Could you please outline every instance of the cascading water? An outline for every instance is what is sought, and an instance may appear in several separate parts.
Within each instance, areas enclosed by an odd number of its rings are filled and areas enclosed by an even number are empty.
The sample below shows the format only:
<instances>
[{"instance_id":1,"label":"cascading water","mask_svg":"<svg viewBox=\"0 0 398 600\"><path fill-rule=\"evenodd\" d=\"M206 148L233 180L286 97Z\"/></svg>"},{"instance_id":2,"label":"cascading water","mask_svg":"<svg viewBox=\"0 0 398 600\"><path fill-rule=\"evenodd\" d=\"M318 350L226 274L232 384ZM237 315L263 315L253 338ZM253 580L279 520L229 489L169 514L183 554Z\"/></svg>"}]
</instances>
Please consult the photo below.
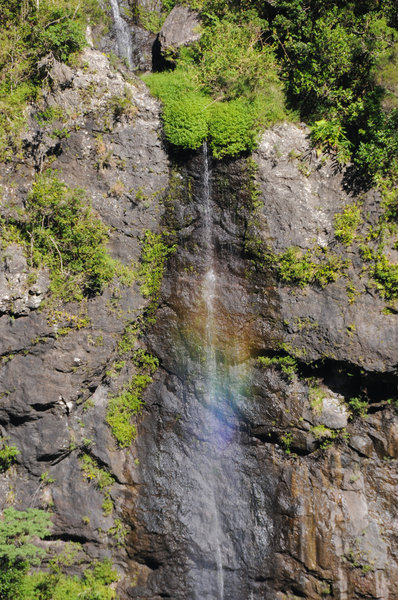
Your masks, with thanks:
<instances>
[{"instance_id":1,"label":"cascading water","mask_svg":"<svg viewBox=\"0 0 398 600\"><path fill-rule=\"evenodd\" d=\"M210 178L211 174L206 141L203 146L203 211L205 258L205 272L202 295L206 307L205 324L206 340L205 383L207 387L206 394L211 416L216 402L217 366L215 342L216 334L216 325L214 311L214 306L216 295L216 277L214 265L214 251L212 235L212 226L213 222ZM214 479L217 475L217 469L213 467L208 474L211 488L214 511L215 559L217 567L217 588L219 600L224 600L224 581L221 544L220 542L221 530L214 484Z\"/></svg>"},{"instance_id":2,"label":"cascading water","mask_svg":"<svg viewBox=\"0 0 398 600\"><path fill-rule=\"evenodd\" d=\"M141 597L171 597L176 600L270 600L271 596L264 596L265 581L256 581L256 569L261 568L269 547L268 494L248 476L253 470L253 458L239 407L248 402L247 359L249 354L251 307L248 299L241 312L236 312L236 301L246 293L236 270L240 248L231 245L232 218L240 219L240 206L234 197L235 189L225 189L225 182L220 175L220 164L212 161L205 145L201 154L194 157L180 185L187 201L176 200L171 216L179 223L180 244L163 290L163 303L158 311L156 323L147 338L148 345L161 361L162 371L151 391L151 410L144 435L137 437L140 465L141 485L137 508L151 540L144 539L137 556L141 562L146 556L152 570L151 547L161 542L161 564L156 564Z\"/></svg>"},{"instance_id":3,"label":"cascading water","mask_svg":"<svg viewBox=\"0 0 398 600\"><path fill-rule=\"evenodd\" d=\"M126 22L121 16L118 0L110 0L111 8L112 8L115 31L118 49L118 53L121 58L125 59L129 68L133 68L133 61L132 57L133 53L130 28Z\"/></svg>"}]
</instances>

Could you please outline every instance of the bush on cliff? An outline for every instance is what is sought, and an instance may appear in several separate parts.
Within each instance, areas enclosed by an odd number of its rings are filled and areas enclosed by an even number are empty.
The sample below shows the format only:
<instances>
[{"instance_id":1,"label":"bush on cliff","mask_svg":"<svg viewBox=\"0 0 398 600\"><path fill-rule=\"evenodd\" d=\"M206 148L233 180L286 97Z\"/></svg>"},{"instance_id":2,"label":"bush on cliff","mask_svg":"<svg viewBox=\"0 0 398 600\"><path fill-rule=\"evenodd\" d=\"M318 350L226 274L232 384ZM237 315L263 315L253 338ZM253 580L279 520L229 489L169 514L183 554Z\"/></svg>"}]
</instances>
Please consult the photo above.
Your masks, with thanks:
<instances>
[{"instance_id":1,"label":"bush on cliff","mask_svg":"<svg viewBox=\"0 0 398 600\"><path fill-rule=\"evenodd\" d=\"M197 149L209 135L213 154L219 158L253 150L261 127L269 125L285 117L282 87L278 79L275 59L272 48L262 42L262 20L251 13L241 20L236 20L232 13L222 18L214 17L210 19L199 42L191 47L182 49L175 70L152 74L144 77L151 90L163 103L163 118L166 137L174 145L184 148Z\"/></svg>"}]
</instances>

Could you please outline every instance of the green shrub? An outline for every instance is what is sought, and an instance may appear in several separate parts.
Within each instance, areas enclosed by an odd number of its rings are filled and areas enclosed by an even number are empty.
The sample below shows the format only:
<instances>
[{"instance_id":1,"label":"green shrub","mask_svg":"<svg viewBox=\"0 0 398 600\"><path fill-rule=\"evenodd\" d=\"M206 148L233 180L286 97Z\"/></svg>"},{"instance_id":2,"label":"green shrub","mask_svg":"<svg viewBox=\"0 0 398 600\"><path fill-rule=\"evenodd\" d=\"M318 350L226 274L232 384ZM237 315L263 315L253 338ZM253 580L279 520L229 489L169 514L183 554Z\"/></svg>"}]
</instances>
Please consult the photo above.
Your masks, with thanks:
<instances>
[{"instance_id":1,"label":"green shrub","mask_svg":"<svg viewBox=\"0 0 398 600\"><path fill-rule=\"evenodd\" d=\"M256 144L258 132L258 127L256 126L253 111L249 103L242 100L235 100L228 102L218 102L212 107L210 125L209 123L210 144L213 154L216 158L221 158L227 155L234 156L245 151L252 151Z\"/></svg>"},{"instance_id":2,"label":"green shrub","mask_svg":"<svg viewBox=\"0 0 398 600\"><path fill-rule=\"evenodd\" d=\"M149 354L142 349L137 349L133 354L132 361L139 370L117 395L110 395L108 402L108 406L106 419L120 448L128 447L134 439L136 434L136 428L135 424L131 422L134 415L139 414L143 404L142 396L146 388L152 380L152 376L159 364L158 359Z\"/></svg>"},{"instance_id":3,"label":"green shrub","mask_svg":"<svg viewBox=\"0 0 398 600\"><path fill-rule=\"evenodd\" d=\"M263 21L250 12L239 22L230 15L223 18L208 19L200 42L190 47L181 49L176 70L153 74L144 78L154 95L163 101L163 118L165 135L171 143L182 148L198 149L209 134L211 147L215 157L233 156L254 149L260 129L286 117L282 90L277 74L275 59L272 48L260 42ZM205 10L212 12L214 7L209 2Z\"/></svg>"},{"instance_id":4,"label":"green shrub","mask_svg":"<svg viewBox=\"0 0 398 600\"><path fill-rule=\"evenodd\" d=\"M109 586L118 580L118 576L109 559L92 563L89 568L85 568L83 577L69 576L62 573L59 567L53 564L50 573L38 572L31 574L22 574L14 588L15 596L9 595L1 596L2 600L44 600L114 600L117 592Z\"/></svg>"},{"instance_id":5,"label":"green shrub","mask_svg":"<svg viewBox=\"0 0 398 600\"><path fill-rule=\"evenodd\" d=\"M349 246L353 243L356 231L361 221L361 214L360 207L355 204L344 206L343 212L334 216L334 220L335 234L337 239L339 239L344 245Z\"/></svg>"},{"instance_id":6,"label":"green shrub","mask_svg":"<svg viewBox=\"0 0 398 600\"><path fill-rule=\"evenodd\" d=\"M383 297L389 300L398 298L398 265L390 262L385 255L382 254L377 257L377 261L372 271L372 275L376 283L377 288Z\"/></svg>"},{"instance_id":7,"label":"green shrub","mask_svg":"<svg viewBox=\"0 0 398 600\"><path fill-rule=\"evenodd\" d=\"M44 265L50 267L51 281L51 290L56 297L61 297L64 301L81 300L84 295L97 294L117 274L123 274L126 269L111 258L106 248L108 237L108 230L91 207L83 190L70 188L58 179L55 172L48 171L37 177L28 196L24 219L9 219L8 226L18 233L20 240L26 245L26 251L32 265L36 267Z\"/></svg>"},{"instance_id":8,"label":"green shrub","mask_svg":"<svg viewBox=\"0 0 398 600\"><path fill-rule=\"evenodd\" d=\"M7 471L15 462L17 457L20 453L18 449L14 446L9 446L6 442L6 438L0 438L0 473Z\"/></svg>"},{"instance_id":9,"label":"green shrub","mask_svg":"<svg viewBox=\"0 0 398 600\"><path fill-rule=\"evenodd\" d=\"M141 262L138 273L138 279L140 283L140 290L143 296L147 298L151 298L154 303L157 299L159 294L164 272L166 260L175 250L175 246L168 246L163 240L163 236L146 229L144 236L141 252Z\"/></svg>"},{"instance_id":10,"label":"green shrub","mask_svg":"<svg viewBox=\"0 0 398 600\"><path fill-rule=\"evenodd\" d=\"M314 143L317 146L323 151L330 151L334 153L338 161L343 164L348 163L351 157L350 150L352 145L348 139L345 131L341 123L338 119L333 119L329 120L323 119L315 122L311 127L311 136Z\"/></svg>"},{"instance_id":11,"label":"green shrub","mask_svg":"<svg viewBox=\"0 0 398 600\"><path fill-rule=\"evenodd\" d=\"M178 99L165 103L163 111L164 131L167 138L173 145L186 149L195 149L199 148L207 137L208 133L208 111L206 110L209 104L209 100L199 94L190 93L186 93Z\"/></svg>"},{"instance_id":12,"label":"green shrub","mask_svg":"<svg viewBox=\"0 0 398 600\"><path fill-rule=\"evenodd\" d=\"M30 564L38 564L40 560L45 554L45 550L35 545L32 541L36 538L43 539L50 531L52 525L50 515L42 510L29 508L25 511L19 511L11 507L3 510L3 517L0 521L0 559L3 570L7 565Z\"/></svg>"},{"instance_id":13,"label":"green shrub","mask_svg":"<svg viewBox=\"0 0 398 600\"><path fill-rule=\"evenodd\" d=\"M337 256L329 252L325 248L319 247L304 252L296 247L289 247L283 252L277 255L271 255L267 258L268 264L274 268L276 275L283 283L294 284L300 287L304 287L309 284L315 283L322 287L337 280L341 275L348 264Z\"/></svg>"}]
</instances>

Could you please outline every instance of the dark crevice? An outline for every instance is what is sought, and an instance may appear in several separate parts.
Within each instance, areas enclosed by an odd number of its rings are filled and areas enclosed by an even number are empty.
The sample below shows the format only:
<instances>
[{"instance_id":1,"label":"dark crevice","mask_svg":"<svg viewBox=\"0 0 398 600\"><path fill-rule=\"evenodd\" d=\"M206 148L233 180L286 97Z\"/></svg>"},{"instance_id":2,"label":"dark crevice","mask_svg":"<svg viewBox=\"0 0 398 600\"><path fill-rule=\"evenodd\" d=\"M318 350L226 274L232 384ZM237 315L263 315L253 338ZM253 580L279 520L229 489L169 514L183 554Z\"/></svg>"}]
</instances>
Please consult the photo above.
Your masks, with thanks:
<instances>
[{"instance_id":1,"label":"dark crevice","mask_svg":"<svg viewBox=\"0 0 398 600\"><path fill-rule=\"evenodd\" d=\"M9 422L12 426L17 427L22 425L26 423L35 421L39 418L35 415L31 414L27 415L11 415L13 414L9 415Z\"/></svg>"},{"instance_id":2,"label":"dark crevice","mask_svg":"<svg viewBox=\"0 0 398 600\"><path fill-rule=\"evenodd\" d=\"M52 403L40 404L31 404L31 407L37 412L46 412L56 407L57 402L50 402Z\"/></svg>"},{"instance_id":3,"label":"dark crevice","mask_svg":"<svg viewBox=\"0 0 398 600\"><path fill-rule=\"evenodd\" d=\"M71 450L67 449L59 449L59 450L53 453L49 454L43 454L37 457L38 462L48 462L52 464L52 465L57 464L71 453Z\"/></svg>"},{"instance_id":4,"label":"dark crevice","mask_svg":"<svg viewBox=\"0 0 398 600\"><path fill-rule=\"evenodd\" d=\"M141 552L134 556L134 559L141 564L145 565L153 571L159 569L163 564L162 562L158 560L155 556L146 554L145 554Z\"/></svg>"},{"instance_id":5,"label":"dark crevice","mask_svg":"<svg viewBox=\"0 0 398 600\"><path fill-rule=\"evenodd\" d=\"M287 446L282 442L282 437L280 433L273 431L260 431L262 432L251 431L251 436L265 444L276 445L283 449ZM289 445L289 452L286 454L292 454L300 456L307 456L316 452L319 448L319 444L312 450L301 447L295 446L294 437Z\"/></svg>"},{"instance_id":6,"label":"dark crevice","mask_svg":"<svg viewBox=\"0 0 398 600\"><path fill-rule=\"evenodd\" d=\"M73 534L68 533L64 533L54 534L48 536L47 535L45 539L49 541L60 541L77 543L81 544L92 543L97 543L97 539L83 535Z\"/></svg>"}]
</instances>

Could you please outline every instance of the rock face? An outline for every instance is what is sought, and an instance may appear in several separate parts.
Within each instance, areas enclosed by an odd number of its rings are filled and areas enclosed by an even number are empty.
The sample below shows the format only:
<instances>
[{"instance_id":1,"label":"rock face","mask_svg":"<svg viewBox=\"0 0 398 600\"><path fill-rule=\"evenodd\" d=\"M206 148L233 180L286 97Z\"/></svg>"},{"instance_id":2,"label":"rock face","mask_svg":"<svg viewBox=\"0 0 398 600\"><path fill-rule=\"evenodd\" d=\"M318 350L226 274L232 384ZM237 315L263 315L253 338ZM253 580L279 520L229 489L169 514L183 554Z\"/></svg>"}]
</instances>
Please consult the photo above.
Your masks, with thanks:
<instances>
[{"instance_id":1,"label":"rock face","mask_svg":"<svg viewBox=\"0 0 398 600\"><path fill-rule=\"evenodd\" d=\"M128 286L115 281L103 293L79 303L57 306L55 313L48 304L49 274L44 268L30 278L29 258L16 243L5 248L0 256L1 436L20 450L16 465L0 476L1 506L51 508L55 528L46 545L55 552L67 541L81 542L83 563L110 554L120 571L119 598L142 600L284 600L296 598L349 600L398 598L396 461L398 457L396 312L389 310L362 270L355 246L346 249L335 239L334 216L356 198L346 175L336 170L334 163L312 153L305 128L283 123L266 132L254 157L258 167L254 186L253 165L244 158L216 162L203 153L167 156L161 141L159 106L131 73L114 69L104 55L89 48L80 67L61 71L48 64L51 83L41 106L31 107L30 126L24 138L24 162L1 165L2 216L22 208L36 173L51 167L70 186L85 187L94 207L109 228L111 254L126 264L139 263L144 232L164 230L179 244L165 274L156 319L137 343L159 358L160 366L147 392L135 442L129 449L118 450L105 419L110 394L116 394L135 372L132 362L118 363L118 345L127 327L141 323L149 307L138 281ZM314 283L303 288L278 282L271 264L262 262L255 247L281 253L293 246L304 252L323 248L351 261L339 278L322 288ZM114 511L103 510L105 496L93 477L85 477L81 459L88 458L115 478L108 491ZM378 196L369 191L361 197L364 216L374 224L380 211ZM40 115L51 107L56 120L43 121ZM346 289L356 287L354 302Z\"/></svg>"},{"instance_id":2,"label":"rock face","mask_svg":"<svg viewBox=\"0 0 398 600\"><path fill-rule=\"evenodd\" d=\"M147 343L161 359L161 368L147 396L147 409L136 444L141 463L136 475L140 485L136 508L135 556L148 566L129 595L133 598L177 598L279 599L303 597L314 599L395 598L398 573L393 548L396 543L394 528L397 444L397 417L389 397L396 398L396 381L393 372L398 357L389 332L392 316L382 312L383 302L364 288L353 307L340 280L323 289L312 286L302 290L277 284L271 272L250 272L251 257L244 240L253 237L253 211L245 162L214 163L211 174L213 267L216 275L214 294L214 342L217 367L216 385L208 377L208 313L204 291L208 271L203 190L204 159L198 155L182 171L182 197L175 206L173 224L179 231L180 244L163 287L163 302ZM310 154L305 130L284 124L266 133L256 156L262 204L254 227L255 233L282 250L294 244L309 247L322 222L320 244L333 242L333 216L350 198L338 173L311 155L312 174L302 174L289 156L291 148ZM279 366L261 367L256 356L272 356L281 348L303 349L296 374L286 375ZM384 346L373 336L373 329L336 328L336 314L348 313L371 324L376 319L384 333ZM367 417L354 416L346 402L366 389L370 407ZM373 194L364 200L377 211ZM317 327L312 322L319 313L324 317ZM314 329L324 332L318 341ZM278 157L272 153L278 141ZM351 277L358 277L353 265Z\"/></svg>"},{"instance_id":3,"label":"rock face","mask_svg":"<svg viewBox=\"0 0 398 600\"><path fill-rule=\"evenodd\" d=\"M49 290L49 273L44 269L32 274L20 246L13 244L6 247L1 253L0 297L1 383L0 434L20 451L16 465L2 476L1 508L11 503L20 510L26 507L50 508L54 515L53 546L72 541L82 543L84 561L113 554L119 570L126 573L125 586L134 579L134 572L122 541L129 524L117 529L127 499L133 495L132 483L123 470L127 455L117 450L105 418L107 400L110 392L116 393L131 376L131 365L127 365L118 373L111 373L118 343L126 327L142 313L148 301L141 295L138 282L126 287L116 281L101 294L80 303L37 308ZM164 210L160 201L168 181L168 160L160 141L159 107L139 80L113 69L103 54L89 49L83 55L81 68L62 71L62 80L51 70L51 87L40 106L32 107L30 125L24 139L24 163L2 165L2 215L21 209L36 173L51 168L68 186L84 188L91 203L110 230L109 246L112 256L128 265L139 262L143 235L146 230L157 230ZM105 498L94 479L84 477L81 458L88 455L99 469L110 471L115 480L109 493L114 506L112 514L101 508ZM46 111L58 118L45 121L36 117Z\"/></svg>"},{"instance_id":4,"label":"rock face","mask_svg":"<svg viewBox=\"0 0 398 600\"><path fill-rule=\"evenodd\" d=\"M201 36L200 27L201 23L197 13L189 8L181 5L176 5L167 17L163 25L159 34L159 40L162 53L173 53L179 48L193 43L199 40Z\"/></svg>"}]
</instances>

